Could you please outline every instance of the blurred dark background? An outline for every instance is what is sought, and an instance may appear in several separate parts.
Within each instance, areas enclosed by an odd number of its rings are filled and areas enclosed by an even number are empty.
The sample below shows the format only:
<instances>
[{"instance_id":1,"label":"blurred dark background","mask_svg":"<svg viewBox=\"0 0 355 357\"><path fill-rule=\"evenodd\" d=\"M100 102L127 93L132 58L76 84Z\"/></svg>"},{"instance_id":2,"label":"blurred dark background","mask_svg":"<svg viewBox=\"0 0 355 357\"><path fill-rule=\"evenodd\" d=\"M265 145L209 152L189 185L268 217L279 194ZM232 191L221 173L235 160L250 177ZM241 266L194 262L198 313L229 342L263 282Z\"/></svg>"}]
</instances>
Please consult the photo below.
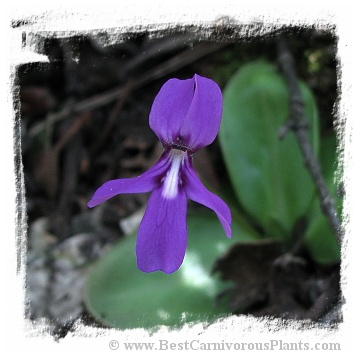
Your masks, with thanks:
<instances>
[{"instance_id":1,"label":"blurred dark background","mask_svg":"<svg viewBox=\"0 0 355 357\"><path fill-rule=\"evenodd\" d=\"M89 210L85 205L97 187L109 179L136 176L150 167L160 156L161 145L149 127L148 118L151 105L162 84L169 78L190 78L195 73L214 79L222 89L230 78L242 65L261 58L277 64L276 42L281 32L285 36L295 60L298 76L309 85L315 95L318 106L322 133L333 130L338 95L336 63L337 39L332 28L327 30L312 28L287 28L264 35L239 36L239 27L224 22L205 31L197 27L172 28L164 32L154 33L142 31L124 34L122 42L116 42L107 33L63 38L37 38L43 45L40 50L49 57L49 63L29 63L19 67L17 82L20 93L16 129L17 151L16 155L17 173L21 172L21 159L23 164L28 232L27 284L28 316L34 319L45 317L55 322L54 329L59 335L79 317L90 324L98 324L86 311L82 301L82 291L87 266L98 259L107 248L130 230L130 218L147 203L148 194L120 196L95 210ZM196 156L196 169L211 186L217 188L229 181L217 141Z\"/></svg>"}]
</instances>

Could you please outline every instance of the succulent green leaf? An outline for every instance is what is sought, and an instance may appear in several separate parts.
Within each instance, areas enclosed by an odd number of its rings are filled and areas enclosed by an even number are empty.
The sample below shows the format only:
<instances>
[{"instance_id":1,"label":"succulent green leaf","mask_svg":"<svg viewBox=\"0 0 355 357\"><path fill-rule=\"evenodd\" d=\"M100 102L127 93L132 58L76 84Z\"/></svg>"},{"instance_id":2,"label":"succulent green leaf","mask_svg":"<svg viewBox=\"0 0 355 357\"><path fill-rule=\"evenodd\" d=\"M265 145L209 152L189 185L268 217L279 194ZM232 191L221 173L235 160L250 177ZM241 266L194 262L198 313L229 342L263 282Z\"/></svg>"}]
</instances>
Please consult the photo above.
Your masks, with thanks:
<instances>
[{"instance_id":1,"label":"succulent green leaf","mask_svg":"<svg viewBox=\"0 0 355 357\"><path fill-rule=\"evenodd\" d=\"M306 169L294 133L288 133L284 139L280 140L278 136L280 128L284 126L289 116L289 96L287 86L282 76L273 65L263 62L256 62L242 67L230 80L224 90L224 101L223 116L219 136L220 144L230 178L238 201L241 205L265 231L268 236L279 236L287 238L290 234L296 221L305 214L309 208L314 192L314 186ZM300 83L306 117L308 118L309 130L314 152L318 152L318 116L315 100L311 92L305 84Z\"/></svg>"},{"instance_id":2,"label":"succulent green leaf","mask_svg":"<svg viewBox=\"0 0 355 357\"><path fill-rule=\"evenodd\" d=\"M338 262L340 258L340 248L335 236L328 223L321 209L319 198L315 196L309 215L309 224L305 234L304 242L306 247L313 258L320 264L328 264ZM336 161L336 139L334 134L330 136L322 139L321 144L320 159L323 175L326 181L326 183L337 210L339 217L341 213L342 201L338 194L337 186L335 181Z\"/></svg>"},{"instance_id":3,"label":"succulent green leaf","mask_svg":"<svg viewBox=\"0 0 355 357\"><path fill-rule=\"evenodd\" d=\"M86 287L85 299L88 310L98 320L108 326L124 329L131 328L153 328L161 325L170 326L179 326L185 323L203 321L210 322L229 313L224 306L215 306L214 299L218 293L227 285L219 280L218 276L211 276L211 270L215 260L237 241L256 239L233 222L233 235L231 239L226 238L223 230L214 213L203 213L188 213L188 231L189 231L187 252L183 264L177 272L169 275L159 272L147 274L137 270L135 254L135 235L126 237L111 249L92 269L89 275Z\"/></svg>"}]
</instances>

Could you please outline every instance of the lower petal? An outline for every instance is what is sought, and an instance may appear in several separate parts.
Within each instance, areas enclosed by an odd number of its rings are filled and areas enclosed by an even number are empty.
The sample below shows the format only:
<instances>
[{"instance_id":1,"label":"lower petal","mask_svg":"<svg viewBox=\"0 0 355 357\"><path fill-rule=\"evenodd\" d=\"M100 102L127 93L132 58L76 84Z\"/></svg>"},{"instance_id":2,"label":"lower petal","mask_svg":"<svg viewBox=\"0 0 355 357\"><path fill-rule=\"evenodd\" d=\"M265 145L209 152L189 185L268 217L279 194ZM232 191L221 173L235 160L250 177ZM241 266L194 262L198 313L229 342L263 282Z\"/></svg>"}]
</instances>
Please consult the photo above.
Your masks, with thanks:
<instances>
[{"instance_id":1,"label":"lower petal","mask_svg":"<svg viewBox=\"0 0 355 357\"><path fill-rule=\"evenodd\" d=\"M156 188L160 183L162 177L168 169L170 164L168 155L165 151L162 156L155 165L138 177L122 179L110 180L97 189L93 196L87 205L91 208L119 194L130 193L138 193L149 192Z\"/></svg>"},{"instance_id":2,"label":"lower petal","mask_svg":"<svg viewBox=\"0 0 355 357\"><path fill-rule=\"evenodd\" d=\"M211 209L215 212L223 227L228 238L230 238L232 234L231 229L231 224L232 220L231 213L229 208L224 201L214 194L208 190L201 182L191 164L191 159L186 160L182 168L183 172L185 190L188 198L207 207Z\"/></svg>"},{"instance_id":3,"label":"lower petal","mask_svg":"<svg viewBox=\"0 0 355 357\"><path fill-rule=\"evenodd\" d=\"M186 252L187 236L186 216L187 210L187 198L185 192L179 189L174 199L162 197L163 186L160 186L152 192L148 202L147 208L139 228L136 247L137 265L140 270L147 273L160 270L168 274L175 272L181 266Z\"/></svg>"}]
</instances>

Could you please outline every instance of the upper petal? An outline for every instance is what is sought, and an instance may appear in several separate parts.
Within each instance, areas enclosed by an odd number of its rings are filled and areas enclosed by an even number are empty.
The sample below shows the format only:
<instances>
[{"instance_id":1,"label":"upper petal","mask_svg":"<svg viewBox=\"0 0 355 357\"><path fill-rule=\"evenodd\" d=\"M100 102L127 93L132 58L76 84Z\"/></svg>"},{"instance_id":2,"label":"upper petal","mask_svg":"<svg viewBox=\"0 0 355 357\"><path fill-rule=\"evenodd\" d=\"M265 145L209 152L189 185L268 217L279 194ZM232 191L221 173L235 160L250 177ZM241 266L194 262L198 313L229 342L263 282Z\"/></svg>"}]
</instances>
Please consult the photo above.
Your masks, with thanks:
<instances>
[{"instance_id":1,"label":"upper petal","mask_svg":"<svg viewBox=\"0 0 355 357\"><path fill-rule=\"evenodd\" d=\"M228 238L230 238L232 234L231 228L232 218L230 210L226 203L216 195L209 191L207 189L201 182L192 166L191 159L185 161L182 169L184 181L184 187L187 195L190 199L207 207L211 209L215 212L223 227Z\"/></svg>"},{"instance_id":2,"label":"upper petal","mask_svg":"<svg viewBox=\"0 0 355 357\"><path fill-rule=\"evenodd\" d=\"M223 104L221 91L218 85L212 80L201 76L195 75L195 89L194 94L189 111L182 124L180 130L180 135L188 144L190 149L193 151L197 150L212 143L216 137L220 126L222 114L222 108Z\"/></svg>"},{"instance_id":3,"label":"upper petal","mask_svg":"<svg viewBox=\"0 0 355 357\"><path fill-rule=\"evenodd\" d=\"M187 211L187 198L184 190L180 189L174 199L164 198L162 195L163 188L160 186L152 192L143 218L138 231L136 247L137 263L138 268L146 273L160 270L168 274L172 273L180 267L183 261L186 252L187 236L186 215Z\"/></svg>"},{"instance_id":4,"label":"upper petal","mask_svg":"<svg viewBox=\"0 0 355 357\"><path fill-rule=\"evenodd\" d=\"M152 105L149 118L149 123L151 128L156 134L162 143L171 144L176 141L179 136L181 124L185 119L190 107L194 93L194 79L181 80L174 78L167 81L162 87L156 97Z\"/></svg>"},{"instance_id":5,"label":"upper petal","mask_svg":"<svg viewBox=\"0 0 355 357\"><path fill-rule=\"evenodd\" d=\"M218 85L210 79L196 75L192 78L187 80L171 79L165 83L156 97L153 103L149 118L150 126L164 144L180 144L187 147L191 151L195 151L202 147L210 144L215 138L219 130L222 114L222 94Z\"/></svg>"},{"instance_id":6,"label":"upper petal","mask_svg":"<svg viewBox=\"0 0 355 357\"><path fill-rule=\"evenodd\" d=\"M122 179L110 180L97 189L93 196L87 205L91 208L113 197L118 194L129 193L139 193L151 191L160 185L161 179L168 169L170 165L168 154L165 151L161 157L155 165L138 177Z\"/></svg>"}]
</instances>

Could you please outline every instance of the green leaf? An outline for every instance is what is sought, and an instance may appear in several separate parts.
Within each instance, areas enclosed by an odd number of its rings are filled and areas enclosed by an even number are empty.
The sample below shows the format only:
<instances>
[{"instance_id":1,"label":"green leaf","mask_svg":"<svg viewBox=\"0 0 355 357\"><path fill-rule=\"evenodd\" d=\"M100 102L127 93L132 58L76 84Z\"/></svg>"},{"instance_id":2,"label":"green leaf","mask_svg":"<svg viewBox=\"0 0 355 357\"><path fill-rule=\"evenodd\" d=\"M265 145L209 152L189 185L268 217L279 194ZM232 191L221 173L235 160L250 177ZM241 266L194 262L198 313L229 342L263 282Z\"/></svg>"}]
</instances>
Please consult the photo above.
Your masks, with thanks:
<instances>
[{"instance_id":1,"label":"green leaf","mask_svg":"<svg viewBox=\"0 0 355 357\"><path fill-rule=\"evenodd\" d=\"M126 237L120 242L104 257L94 266L89 275L86 288L86 304L89 311L100 321L106 325L123 329L128 328L148 328L161 325L172 326L177 326L187 322L198 321L211 321L228 313L225 307L215 307L214 302L214 296L228 284L220 281L217 276L211 276L210 272L215 260L237 241L250 240L255 238L243 231L233 223L233 237L229 240L225 235L217 218L212 212L208 214L203 213L189 213L188 222L188 244L187 251L182 267L176 272L169 275L159 272L147 274L139 271L136 265L135 250L135 236Z\"/></svg>"},{"instance_id":2,"label":"green leaf","mask_svg":"<svg viewBox=\"0 0 355 357\"><path fill-rule=\"evenodd\" d=\"M340 259L340 249L335 236L329 225L327 220L321 210L320 202L318 197L315 197L311 208L309 225L305 233L304 243L314 260L321 264L326 264L338 262ZM339 215L340 215L342 202L340 198L337 194L337 187L335 183L336 145L336 141L335 134L326 138L323 138L321 142L320 161L321 162L322 172L331 195L334 200Z\"/></svg>"},{"instance_id":3,"label":"green leaf","mask_svg":"<svg viewBox=\"0 0 355 357\"><path fill-rule=\"evenodd\" d=\"M306 169L294 134L289 132L283 140L278 139L278 132L288 119L289 113L289 99L287 86L283 78L272 65L264 62L256 62L242 67L231 79L224 90L224 101L223 116L219 136L222 151L233 187L238 200L242 206L263 228L267 235L281 236L287 239L297 219L307 213L314 191L314 186ZM318 116L315 101L310 91L305 84L300 83L302 95L305 106L305 113L309 121L312 144L316 154L318 149Z\"/></svg>"}]
</instances>

